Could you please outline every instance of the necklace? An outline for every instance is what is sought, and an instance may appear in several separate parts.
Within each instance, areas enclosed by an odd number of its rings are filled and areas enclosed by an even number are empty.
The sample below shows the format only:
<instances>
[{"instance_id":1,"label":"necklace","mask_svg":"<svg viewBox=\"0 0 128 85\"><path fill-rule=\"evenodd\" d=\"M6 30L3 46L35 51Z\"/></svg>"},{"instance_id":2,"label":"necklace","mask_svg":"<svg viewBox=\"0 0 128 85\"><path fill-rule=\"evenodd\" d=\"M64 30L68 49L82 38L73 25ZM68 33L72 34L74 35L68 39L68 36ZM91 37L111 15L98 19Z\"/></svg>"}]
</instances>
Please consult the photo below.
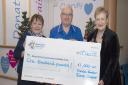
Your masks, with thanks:
<instances>
[{"instance_id":1,"label":"necklace","mask_svg":"<svg viewBox=\"0 0 128 85\"><path fill-rule=\"evenodd\" d=\"M102 38L104 31L98 31L96 38L96 42L101 43L102 43L103 38L102 40Z\"/></svg>"}]
</instances>

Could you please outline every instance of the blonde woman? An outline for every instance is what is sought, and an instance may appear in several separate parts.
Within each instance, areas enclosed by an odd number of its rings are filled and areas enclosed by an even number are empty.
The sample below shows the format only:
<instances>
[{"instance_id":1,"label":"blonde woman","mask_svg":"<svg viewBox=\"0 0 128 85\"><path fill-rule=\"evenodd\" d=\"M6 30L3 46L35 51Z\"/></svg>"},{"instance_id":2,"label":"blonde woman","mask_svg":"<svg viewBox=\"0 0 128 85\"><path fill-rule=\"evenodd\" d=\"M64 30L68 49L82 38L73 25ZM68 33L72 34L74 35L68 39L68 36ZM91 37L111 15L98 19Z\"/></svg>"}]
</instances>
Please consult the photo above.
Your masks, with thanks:
<instances>
[{"instance_id":1,"label":"blonde woman","mask_svg":"<svg viewBox=\"0 0 128 85\"><path fill-rule=\"evenodd\" d=\"M101 51L100 56L101 60L100 69L100 78L99 85L121 85L120 73L119 62L119 43L117 34L110 29L109 28L107 25L108 21L108 12L104 9L106 8L100 7L96 9L95 14L95 19L96 29L90 34L89 35L87 41L93 41L91 42L101 43Z\"/></svg>"}]
</instances>

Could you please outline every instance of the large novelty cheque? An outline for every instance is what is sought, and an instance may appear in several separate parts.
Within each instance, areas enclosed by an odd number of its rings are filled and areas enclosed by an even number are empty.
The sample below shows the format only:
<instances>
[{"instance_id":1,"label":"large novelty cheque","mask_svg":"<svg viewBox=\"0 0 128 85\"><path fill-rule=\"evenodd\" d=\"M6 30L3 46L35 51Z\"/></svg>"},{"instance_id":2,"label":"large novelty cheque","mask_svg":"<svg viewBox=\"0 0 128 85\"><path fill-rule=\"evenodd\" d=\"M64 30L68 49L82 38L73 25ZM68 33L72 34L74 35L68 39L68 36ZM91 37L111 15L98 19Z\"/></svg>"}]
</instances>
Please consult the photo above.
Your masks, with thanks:
<instances>
[{"instance_id":1,"label":"large novelty cheque","mask_svg":"<svg viewBox=\"0 0 128 85\"><path fill-rule=\"evenodd\" d=\"M25 53L23 66L22 79L22 80L26 80L40 82L45 82L57 84L68 85L98 85L100 69L100 54L101 44L97 43L90 42L72 41L68 40L56 39L45 38L39 37L29 36L26 38Z\"/></svg>"}]
</instances>

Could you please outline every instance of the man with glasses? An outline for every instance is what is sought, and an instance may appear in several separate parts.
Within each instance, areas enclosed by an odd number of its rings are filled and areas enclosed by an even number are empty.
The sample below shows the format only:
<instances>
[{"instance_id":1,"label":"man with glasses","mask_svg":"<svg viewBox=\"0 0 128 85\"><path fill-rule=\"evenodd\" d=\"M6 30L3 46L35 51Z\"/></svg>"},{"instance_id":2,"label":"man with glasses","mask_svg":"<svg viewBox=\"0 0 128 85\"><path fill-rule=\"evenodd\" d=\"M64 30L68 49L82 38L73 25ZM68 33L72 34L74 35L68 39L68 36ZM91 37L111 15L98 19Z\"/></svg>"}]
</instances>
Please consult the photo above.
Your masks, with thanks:
<instances>
[{"instance_id":1,"label":"man with glasses","mask_svg":"<svg viewBox=\"0 0 128 85\"><path fill-rule=\"evenodd\" d=\"M68 40L74 40L83 41L82 33L81 32L80 28L77 27L71 24L72 23L73 15L73 11L72 7L68 6L64 6L66 7L62 8L60 16L61 18L61 24L56 26L55 27L51 29L50 34L50 38L60 38Z\"/></svg>"}]
</instances>

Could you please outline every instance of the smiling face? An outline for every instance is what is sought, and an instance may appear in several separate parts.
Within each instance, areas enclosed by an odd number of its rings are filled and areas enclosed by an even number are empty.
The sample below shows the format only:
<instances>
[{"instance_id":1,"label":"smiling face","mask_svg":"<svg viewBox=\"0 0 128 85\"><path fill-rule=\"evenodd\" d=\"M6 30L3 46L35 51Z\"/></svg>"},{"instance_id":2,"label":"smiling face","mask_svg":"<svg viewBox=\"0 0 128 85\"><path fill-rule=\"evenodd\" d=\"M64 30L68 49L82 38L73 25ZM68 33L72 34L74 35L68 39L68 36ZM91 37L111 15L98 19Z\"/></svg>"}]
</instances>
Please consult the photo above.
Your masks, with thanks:
<instances>
[{"instance_id":1,"label":"smiling face","mask_svg":"<svg viewBox=\"0 0 128 85\"><path fill-rule=\"evenodd\" d=\"M101 31L105 30L106 26L108 22L108 20L105 13L103 12L100 13L95 16L95 20L96 28Z\"/></svg>"},{"instance_id":2,"label":"smiling face","mask_svg":"<svg viewBox=\"0 0 128 85\"><path fill-rule=\"evenodd\" d=\"M109 15L107 10L103 7L98 7L95 12L95 16L94 14L95 18L95 22L96 28L100 31L104 31L106 28L107 23L108 25L108 15Z\"/></svg>"},{"instance_id":3,"label":"smiling face","mask_svg":"<svg viewBox=\"0 0 128 85\"><path fill-rule=\"evenodd\" d=\"M36 15L33 15L30 21L31 29L32 32L37 33L41 33L42 31L43 26L44 24L44 20L42 16L38 14L34 14Z\"/></svg>"},{"instance_id":4,"label":"smiling face","mask_svg":"<svg viewBox=\"0 0 128 85\"><path fill-rule=\"evenodd\" d=\"M73 16L73 11L71 7L66 7L62 9L61 13L60 17L61 15L61 22L64 26L68 26L71 25L72 20Z\"/></svg>"},{"instance_id":5,"label":"smiling face","mask_svg":"<svg viewBox=\"0 0 128 85\"><path fill-rule=\"evenodd\" d=\"M38 19L34 19L32 23L31 24L31 31L35 33L41 33L42 31L43 26L42 22Z\"/></svg>"}]
</instances>

